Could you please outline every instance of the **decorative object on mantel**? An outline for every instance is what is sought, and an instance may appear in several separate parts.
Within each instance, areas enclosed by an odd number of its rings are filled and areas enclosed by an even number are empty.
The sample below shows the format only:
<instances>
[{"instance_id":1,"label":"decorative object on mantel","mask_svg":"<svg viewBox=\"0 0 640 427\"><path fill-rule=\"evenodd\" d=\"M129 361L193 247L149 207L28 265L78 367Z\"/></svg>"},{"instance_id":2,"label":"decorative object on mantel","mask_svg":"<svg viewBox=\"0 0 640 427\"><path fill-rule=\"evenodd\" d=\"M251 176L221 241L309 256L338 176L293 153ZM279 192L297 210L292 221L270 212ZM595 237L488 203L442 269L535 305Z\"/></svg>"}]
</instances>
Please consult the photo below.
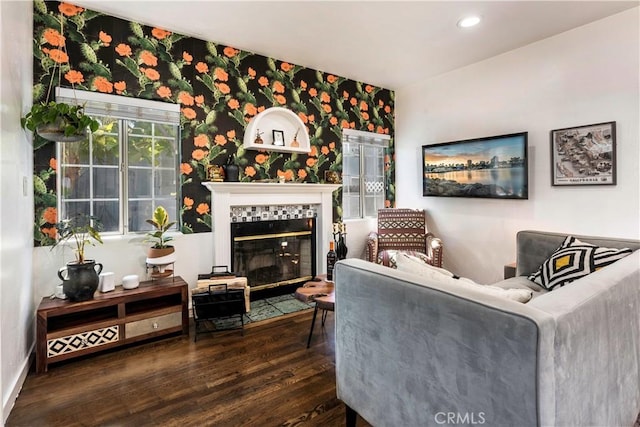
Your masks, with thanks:
<instances>
[{"instance_id":1,"label":"decorative object on mantel","mask_svg":"<svg viewBox=\"0 0 640 427\"><path fill-rule=\"evenodd\" d=\"M258 128L256 131L256 137L254 141L255 144L263 144L263 141L261 137L262 132L258 131L260 130Z\"/></svg>"},{"instance_id":2,"label":"decorative object on mantel","mask_svg":"<svg viewBox=\"0 0 640 427\"><path fill-rule=\"evenodd\" d=\"M33 104L31 109L21 120L21 126L37 134L46 140L60 142L77 142L87 138L87 128L94 132L101 126L98 121L84 114L83 106L49 101L54 80L51 78L45 102ZM54 61L53 75L57 71L59 88L62 71L62 62L68 67L70 63L64 42L62 42L59 52L60 59L66 58L65 62ZM64 19L60 13L60 34L64 34L63 29Z\"/></svg>"},{"instance_id":3,"label":"decorative object on mantel","mask_svg":"<svg viewBox=\"0 0 640 427\"><path fill-rule=\"evenodd\" d=\"M99 283L99 275L102 271L103 265L92 260L85 259L85 244L94 245L93 241L103 244L99 232L102 224L94 217L81 214L77 214L70 219L63 220L56 225L59 237L52 249L62 242L71 240L75 243L76 260L59 269L57 275L63 282L63 292L70 301L83 301L92 299Z\"/></svg>"},{"instance_id":4,"label":"decorative object on mantel","mask_svg":"<svg viewBox=\"0 0 640 427\"><path fill-rule=\"evenodd\" d=\"M274 130L276 129L272 130L273 138L273 145L278 146L283 146L285 145L284 138L284 131L280 130Z\"/></svg>"},{"instance_id":5,"label":"decorative object on mantel","mask_svg":"<svg viewBox=\"0 0 640 427\"><path fill-rule=\"evenodd\" d=\"M239 182L239 167L234 161L235 155L228 157L227 164L223 167L224 171L224 181L229 182Z\"/></svg>"},{"instance_id":6,"label":"decorative object on mantel","mask_svg":"<svg viewBox=\"0 0 640 427\"><path fill-rule=\"evenodd\" d=\"M339 172L334 170L329 170L325 171L325 182L331 184L340 184L341 182Z\"/></svg>"},{"instance_id":7,"label":"decorative object on mantel","mask_svg":"<svg viewBox=\"0 0 640 427\"><path fill-rule=\"evenodd\" d=\"M346 224L340 221L341 222L333 223L333 235L335 243L335 251L339 260L345 259L348 251L346 244Z\"/></svg>"},{"instance_id":8,"label":"decorative object on mantel","mask_svg":"<svg viewBox=\"0 0 640 427\"><path fill-rule=\"evenodd\" d=\"M175 248L167 243L174 239L170 236L164 235L176 222L170 222L168 213L163 206L158 206L155 210L151 219L147 219L146 222L152 225L156 230L148 233L148 241L156 242L150 249L149 247L146 262L147 266L152 270L151 274L152 278L157 278L166 277L173 274L173 269L167 268L174 264L176 259L175 252Z\"/></svg>"},{"instance_id":9,"label":"decorative object on mantel","mask_svg":"<svg viewBox=\"0 0 640 427\"><path fill-rule=\"evenodd\" d=\"M300 130L300 128L298 128L295 133L292 141L290 144L290 146L296 148L294 147L299 147L300 145L297 139L298 134Z\"/></svg>"},{"instance_id":10,"label":"decorative object on mantel","mask_svg":"<svg viewBox=\"0 0 640 427\"><path fill-rule=\"evenodd\" d=\"M209 181L216 182L224 182L225 172L222 166L214 165L208 165L207 168L207 178Z\"/></svg>"},{"instance_id":11,"label":"decorative object on mantel","mask_svg":"<svg viewBox=\"0 0 640 427\"><path fill-rule=\"evenodd\" d=\"M552 186L592 185L616 185L616 121L553 130L550 132L552 168Z\"/></svg>"}]
</instances>

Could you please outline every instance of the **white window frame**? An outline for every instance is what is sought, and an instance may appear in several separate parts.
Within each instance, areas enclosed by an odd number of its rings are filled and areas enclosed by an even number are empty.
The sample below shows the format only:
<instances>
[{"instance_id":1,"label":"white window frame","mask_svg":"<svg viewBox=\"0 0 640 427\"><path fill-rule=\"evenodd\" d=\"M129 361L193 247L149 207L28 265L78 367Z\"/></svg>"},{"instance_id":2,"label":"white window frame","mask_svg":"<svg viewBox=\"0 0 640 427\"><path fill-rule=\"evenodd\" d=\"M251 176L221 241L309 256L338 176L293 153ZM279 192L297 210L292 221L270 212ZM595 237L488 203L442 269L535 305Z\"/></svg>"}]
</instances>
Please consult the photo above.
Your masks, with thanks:
<instances>
[{"instance_id":1,"label":"white window frame","mask_svg":"<svg viewBox=\"0 0 640 427\"><path fill-rule=\"evenodd\" d=\"M365 208L366 188L365 178L363 172L365 169L365 156L363 146L377 146L382 147L380 162L381 167L380 174L383 180L383 189L381 193L380 207L384 207L385 194L384 181L384 162L385 150L388 146L391 139L389 135L349 129L343 129L342 134L342 139L343 147L345 143L360 145L359 155L360 173L358 200L359 208L358 216L349 216L343 208L343 220L349 220L376 217L377 211L367 213ZM347 160L348 153L343 149L343 177L344 175L344 165ZM343 179L343 207L344 201L345 189L348 184L347 180Z\"/></svg>"}]
</instances>

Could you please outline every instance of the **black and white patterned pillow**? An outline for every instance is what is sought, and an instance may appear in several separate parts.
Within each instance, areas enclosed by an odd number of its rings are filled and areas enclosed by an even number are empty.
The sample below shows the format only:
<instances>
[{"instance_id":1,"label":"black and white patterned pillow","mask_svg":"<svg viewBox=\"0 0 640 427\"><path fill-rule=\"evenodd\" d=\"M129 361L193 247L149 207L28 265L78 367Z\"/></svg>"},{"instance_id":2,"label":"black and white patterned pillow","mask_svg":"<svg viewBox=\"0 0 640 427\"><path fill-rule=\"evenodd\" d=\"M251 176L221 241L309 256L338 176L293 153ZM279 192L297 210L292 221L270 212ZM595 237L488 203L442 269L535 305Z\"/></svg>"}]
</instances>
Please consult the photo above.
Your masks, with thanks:
<instances>
[{"instance_id":1,"label":"black and white patterned pillow","mask_svg":"<svg viewBox=\"0 0 640 427\"><path fill-rule=\"evenodd\" d=\"M562 244L540 267L536 272L530 275L529 279L549 290L555 289L587 275L616 261L632 253L631 249L627 248L619 249L605 248L583 242L572 236L568 236Z\"/></svg>"}]
</instances>

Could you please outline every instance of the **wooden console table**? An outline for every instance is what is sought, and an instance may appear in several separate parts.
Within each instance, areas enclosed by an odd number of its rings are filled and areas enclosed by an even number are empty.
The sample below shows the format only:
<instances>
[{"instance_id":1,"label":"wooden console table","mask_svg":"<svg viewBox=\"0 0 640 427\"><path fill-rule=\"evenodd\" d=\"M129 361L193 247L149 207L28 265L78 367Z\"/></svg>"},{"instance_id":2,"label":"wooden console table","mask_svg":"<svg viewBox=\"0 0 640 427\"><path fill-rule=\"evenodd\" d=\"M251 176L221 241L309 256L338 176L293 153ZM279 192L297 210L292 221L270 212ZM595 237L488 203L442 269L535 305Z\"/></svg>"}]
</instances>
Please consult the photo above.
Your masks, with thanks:
<instances>
[{"instance_id":1,"label":"wooden console table","mask_svg":"<svg viewBox=\"0 0 640 427\"><path fill-rule=\"evenodd\" d=\"M70 302L66 300L43 298L37 312L36 373L46 372L49 364L116 347L142 340L174 333L189 334L188 305L188 291L186 282L179 276L158 280L141 282L138 288L128 290L118 287L114 291L106 293L96 293L94 299L81 302Z\"/></svg>"}]
</instances>

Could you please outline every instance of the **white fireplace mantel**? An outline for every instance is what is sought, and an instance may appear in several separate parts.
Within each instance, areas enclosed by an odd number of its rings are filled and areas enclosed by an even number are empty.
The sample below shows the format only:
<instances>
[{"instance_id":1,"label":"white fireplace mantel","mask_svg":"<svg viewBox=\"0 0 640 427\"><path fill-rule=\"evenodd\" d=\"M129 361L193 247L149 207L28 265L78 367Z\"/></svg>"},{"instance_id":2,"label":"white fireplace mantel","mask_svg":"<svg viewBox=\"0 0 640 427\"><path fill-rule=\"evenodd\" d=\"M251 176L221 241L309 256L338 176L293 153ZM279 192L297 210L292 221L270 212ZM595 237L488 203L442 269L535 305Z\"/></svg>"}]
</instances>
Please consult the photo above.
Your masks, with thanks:
<instances>
[{"instance_id":1,"label":"white fireplace mantel","mask_svg":"<svg viewBox=\"0 0 640 427\"><path fill-rule=\"evenodd\" d=\"M307 205L319 205L318 214L316 219L317 241L316 265L318 274L326 272L326 254L329 248L329 243L332 239L333 207L333 200L332 193L339 188L339 184L274 183L208 182L202 184L211 191L211 200L213 245L213 257L214 265L226 265L231 268L231 256L230 252L231 240L230 224L231 220L231 208L237 206L267 206L300 204Z\"/></svg>"}]
</instances>

